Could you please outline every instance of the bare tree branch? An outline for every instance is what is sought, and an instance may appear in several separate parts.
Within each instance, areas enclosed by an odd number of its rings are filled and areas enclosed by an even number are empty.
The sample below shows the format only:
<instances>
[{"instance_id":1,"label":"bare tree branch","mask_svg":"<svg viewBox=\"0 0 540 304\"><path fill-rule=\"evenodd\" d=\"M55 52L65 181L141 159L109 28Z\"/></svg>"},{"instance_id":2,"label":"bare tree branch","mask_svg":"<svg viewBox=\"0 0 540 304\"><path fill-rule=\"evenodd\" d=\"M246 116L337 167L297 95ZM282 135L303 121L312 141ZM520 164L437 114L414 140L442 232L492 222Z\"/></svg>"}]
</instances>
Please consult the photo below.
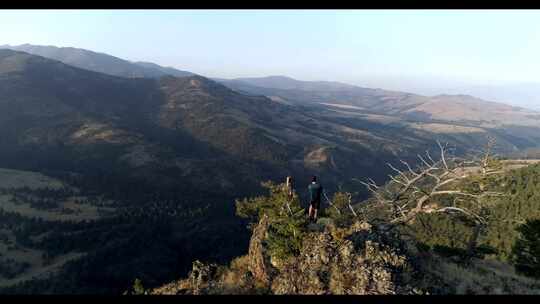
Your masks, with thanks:
<instances>
[{"instance_id":1,"label":"bare tree branch","mask_svg":"<svg viewBox=\"0 0 540 304\"><path fill-rule=\"evenodd\" d=\"M419 155L417 155L422 162L428 167L432 167L434 165L430 165L427 161L425 161L423 157L422 159L422 156L418 154Z\"/></svg>"},{"instance_id":2,"label":"bare tree branch","mask_svg":"<svg viewBox=\"0 0 540 304\"><path fill-rule=\"evenodd\" d=\"M341 215L341 211L333 204L326 194L325 190L324 192L323 190L323 195L324 195L327 201L331 206L335 208L339 215Z\"/></svg>"},{"instance_id":3,"label":"bare tree branch","mask_svg":"<svg viewBox=\"0 0 540 304\"><path fill-rule=\"evenodd\" d=\"M437 140L441 158L437 161L433 159L427 150L425 159L422 155L417 155L422 165L415 170L404 160L399 161L407 167L408 174L387 163L391 170L397 173L395 176L389 175L390 181L396 185L392 187L386 187L378 186L371 178L368 183L360 181L372 194L379 204L390 207L393 217L389 222L393 224L407 223L421 213L442 212L459 212L472 218L478 223L482 223L486 220L464 206L457 206L469 203L476 203L471 206L482 206L483 198L493 196L500 196L500 193L486 191L479 193L473 193L460 189L447 188L452 184L467 178L472 174L472 165L487 169L483 171L483 176L501 173L501 170L489 171L491 162L489 157L494 141L488 141L485 154L481 157L470 160L453 157L447 158L448 143L444 144ZM453 206L434 209L430 203L438 204L435 198L444 195L454 197ZM465 199L457 199L460 197Z\"/></svg>"},{"instance_id":4,"label":"bare tree branch","mask_svg":"<svg viewBox=\"0 0 540 304\"><path fill-rule=\"evenodd\" d=\"M351 211L355 217L358 217L352 206L352 197L350 193L347 193L348 199L348 205Z\"/></svg>"},{"instance_id":5,"label":"bare tree branch","mask_svg":"<svg viewBox=\"0 0 540 304\"><path fill-rule=\"evenodd\" d=\"M394 167L389 163L386 164L392 169L392 170L396 172L401 176L402 176L405 181L407 181L410 179L402 172L404 171L399 170Z\"/></svg>"},{"instance_id":6,"label":"bare tree branch","mask_svg":"<svg viewBox=\"0 0 540 304\"><path fill-rule=\"evenodd\" d=\"M441 155L441 160L443 163L445 169L448 170L449 170L449 168L446 161L445 154L445 150L446 144L444 148L438 140L437 139L437 143L440 149Z\"/></svg>"},{"instance_id":7,"label":"bare tree branch","mask_svg":"<svg viewBox=\"0 0 540 304\"><path fill-rule=\"evenodd\" d=\"M480 216L464 208L450 207L445 207L432 211L438 213L439 213L451 211L458 212L462 213L477 220L480 223L485 224L485 219L484 219Z\"/></svg>"},{"instance_id":8,"label":"bare tree branch","mask_svg":"<svg viewBox=\"0 0 540 304\"><path fill-rule=\"evenodd\" d=\"M418 174L412 170L412 169L408 163L402 160L399 161L404 164L408 169L408 170L413 176L417 176Z\"/></svg>"}]
</instances>

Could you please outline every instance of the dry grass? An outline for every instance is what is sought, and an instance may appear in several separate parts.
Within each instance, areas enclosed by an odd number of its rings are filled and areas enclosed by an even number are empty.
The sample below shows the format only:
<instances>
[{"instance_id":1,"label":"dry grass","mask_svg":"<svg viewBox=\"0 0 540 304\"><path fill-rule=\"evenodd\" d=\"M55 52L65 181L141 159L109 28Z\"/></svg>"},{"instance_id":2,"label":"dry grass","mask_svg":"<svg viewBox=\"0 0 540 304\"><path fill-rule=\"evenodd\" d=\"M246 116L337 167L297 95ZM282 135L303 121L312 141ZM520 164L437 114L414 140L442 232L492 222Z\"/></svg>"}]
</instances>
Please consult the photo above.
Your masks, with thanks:
<instances>
[{"instance_id":1,"label":"dry grass","mask_svg":"<svg viewBox=\"0 0 540 304\"><path fill-rule=\"evenodd\" d=\"M40 173L34 172L16 170L0 168L0 188L15 188L28 187L32 189L47 188L52 188L57 189L61 188L65 186L62 182L58 180L44 175Z\"/></svg>"},{"instance_id":2,"label":"dry grass","mask_svg":"<svg viewBox=\"0 0 540 304\"><path fill-rule=\"evenodd\" d=\"M430 286L437 289L437 293L462 295L467 294L540 294L540 281L539 281L516 274L512 266L495 260L473 260L472 264L467 266L457 264L445 258L438 256L424 259L422 269L424 276L423 287Z\"/></svg>"},{"instance_id":3,"label":"dry grass","mask_svg":"<svg viewBox=\"0 0 540 304\"><path fill-rule=\"evenodd\" d=\"M32 208L30 204L25 202L21 202L16 204L11 201L12 195L0 195L0 208L9 212L15 212L27 217L41 218L45 220L58 221L72 221L93 220L101 217L98 211L98 207L87 204L76 204L75 199L84 200L86 197L73 197L64 201L58 202L59 208L51 210L41 210ZM27 187L33 190L44 188L49 188L58 189L69 186L58 180L44 175L40 173L34 172L6 169L0 169L0 188L20 188ZM61 212L62 208L68 209L75 212L71 214L66 214ZM111 212L115 209L100 207L106 212Z\"/></svg>"},{"instance_id":4,"label":"dry grass","mask_svg":"<svg viewBox=\"0 0 540 304\"><path fill-rule=\"evenodd\" d=\"M72 252L55 258L48 265L44 265L42 257L43 252L39 250L25 248L16 243L15 237L11 231L1 229L0 233L8 237L8 243L0 242L0 253L3 259L11 259L21 263L27 263L31 266L23 272L11 279L0 279L0 287L10 286L33 278L46 278L52 273L58 270L67 262L79 258L83 253ZM75 200L80 200L84 201L87 197L72 197L58 203L58 208L50 210L41 210L33 208L26 201L15 203L11 201L12 195L0 195L0 209L10 212L15 212L25 217L38 218L51 221L65 221L70 220L74 221L91 220L103 217L98 213L98 209L111 212L115 210L112 208L98 207L88 204L78 204ZM65 187L69 187L58 180L36 172L30 172L7 169L0 169L0 188L19 188L27 187L33 190L44 188L52 188L57 189ZM65 214L61 212L62 208L69 209L75 212L71 214ZM36 237L35 239L46 236L46 231L41 235Z\"/></svg>"},{"instance_id":5,"label":"dry grass","mask_svg":"<svg viewBox=\"0 0 540 304\"><path fill-rule=\"evenodd\" d=\"M231 294L237 294L242 293L242 285L245 285L244 279L247 272L248 274L248 255L236 258L230 263L230 267L223 273L221 281L223 290Z\"/></svg>"},{"instance_id":6,"label":"dry grass","mask_svg":"<svg viewBox=\"0 0 540 304\"><path fill-rule=\"evenodd\" d=\"M4 235L8 236L9 241L11 241L10 245L5 244L4 242L0 242L0 253L2 254L2 258L12 259L18 262L25 262L31 265L30 267L22 273L11 279L0 279L0 287L6 287L34 278L43 278L48 276L52 273L59 270L63 265L69 261L79 258L83 253L70 253L65 255L59 256L52 260L50 264L46 266L43 265L42 255L43 251L21 247L22 246L15 245L15 237L10 231L2 230L0 232ZM7 249L11 246L11 250Z\"/></svg>"},{"instance_id":7,"label":"dry grass","mask_svg":"<svg viewBox=\"0 0 540 304\"><path fill-rule=\"evenodd\" d=\"M423 112L429 115L433 119L451 121L475 121L482 122L480 125L484 127L499 127L505 125L513 125L538 127L538 120L534 118L528 110L523 110L504 104L484 101L476 98L453 95L442 95L431 98L427 101L407 111L408 112Z\"/></svg>"},{"instance_id":8,"label":"dry grass","mask_svg":"<svg viewBox=\"0 0 540 304\"><path fill-rule=\"evenodd\" d=\"M130 133L123 130L114 128L111 126L106 124L94 122L91 122L84 125L78 130L71 134L70 140L77 143L90 144L98 142L105 142L114 144L129 143L135 143L138 139L136 135Z\"/></svg>"},{"instance_id":9,"label":"dry grass","mask_svg":"<svg viewBox=\"0 0 540 304\"><path fill-rule=\"evenodd\" d=\"M365 110L365 108L351 105L338 104L332 103L320 103L319 101L319 104L335 107L347 109L360 110Z\"/></svg>"},{"instance_id":10,"label":"dry grass","mask_svg":"<svg viewBox=\"0 0 540 304\"><path fill-rule=\"evenodd\" d=\"M507 171L522 168L533 164L540 163L540 160L502 160L503 168L501 168L505 171ZM469 166L471 167L460 168L456 170L456 173L460 175L461 174L480 174L481 170L479 166Z\"/></svg>"},{"instance_id":11,"label":"dry grass","mask_svg":"<svg viewBox=\"0 0 540 304\"><path fill-rule=\"evenodd\" d=\"M98 212L98 208L108 212L113 212L114 208L102 207L98 207L87 204L78 204L72 200L63 201L58 203L59 208L48 210L43 210L32 208L30 204L25 202L21 202L16 204L11 201L11 195L0 195L0 208L8 212L15 212L26 217L35 218L39 218L50 221L75 221L94 220L102 217ZM75 213L67 214L61 212L61 208L69 209L76 212Z\"/></svg>"},{"instance_id":12,"label":"dry grass","mask_svg":"<svg viewBox=\"0 0 540 304\"><path fill-rule=\"evenodd\" d=\"M431 123L413 123L409 126L415 129L427 131L434 133L443 134L452 134L461 133L465 134L474 133L483 133L487 132L483 129L475 127L468 127L456 125L449 124Z\"/></svg>"}]
</instances>

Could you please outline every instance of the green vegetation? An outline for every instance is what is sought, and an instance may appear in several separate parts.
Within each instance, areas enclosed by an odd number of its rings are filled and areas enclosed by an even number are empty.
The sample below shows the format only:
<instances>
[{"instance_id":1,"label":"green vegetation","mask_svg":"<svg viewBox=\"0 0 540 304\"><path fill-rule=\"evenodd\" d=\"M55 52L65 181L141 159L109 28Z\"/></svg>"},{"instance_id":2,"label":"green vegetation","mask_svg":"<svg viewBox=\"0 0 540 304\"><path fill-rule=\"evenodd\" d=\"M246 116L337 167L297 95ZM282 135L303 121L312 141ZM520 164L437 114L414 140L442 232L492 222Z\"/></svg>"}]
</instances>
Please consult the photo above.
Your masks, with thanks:
<instances>
[{"instance_id":1,"label":"green vegetation","mask_svg":"<svg viewBox=\"0 0 540 304\"><path fill-rule=\"evenodd\" d=\"M143 295L147 294L147 290L145 289L141 280L137 278L134 281L133 285L130 289L125 291L123 294L124 295Z\"/></svg>"},{"instance_id":2,"label":"green vegetation","mask_svg":"<svg viewBox=\"0 0 540 304\"><path fill-rule=\"evenodd\" d=\"M349 208L349 194L342 192L336 192L331 199L332 206L328 206L322 210L325 214L331 218L336 226L341 227L349 225L353 216L351 211Z\"/></svg>"},{"instance_id":3,"label":"green vegetation","mask_svg":"<svg viewBox=\"0 0 540 304\"><path fill-rule=\"evenodd\" d=\"M161 196L151 193L157 201L145 204L137 197L138 191L128 192L114 200L103 198L101 192L97 191L98 181L92 183L88 176L84 178L88 187L73 174L55 174L65 187L47 189L48 183L31 188L20 180L16 185L10 182L9 186L18 186L14 188L0 188L0 197L6 199L2 207L15 207L11 210L0 209L0 277L13 280L9 282L4 281L0 293L8 294L17 293L29 294L42 293L108 293L118 294L133 282L133 277L139 277L151 288L188 271L192 259L201 258L223 262L241 253L247 242L248 234L234 221L232 205L216 199L217 208L197 200L191 201L167 199L166 195ZM60 214L60 209L42 208L49 203L68 204L61 203L68 198L85 210L91 207L114 211L98 217L81 219ZM32 275L49 268L59 271L48 278L32 280ZM208 242L219 246L220 250L216 251L208 247ZM19 172L18 176L35 176L30 173ZM41 213L55 216L32 216ZM232 214L229 220L222 214ZM27 263L31 258L31 268ZM200 243L192 241L196 238Z\"/></svg>"},{"instance_id":4,"label":"green vegetation","mask_svg":"<svg viewBox=\"0 0 540 304\"><path fill-rule=\"evenodd\" d=\"M384 181L390 170L379 165L401 154L406 161L432 144L432 133L405 127L403 121L390 124L370 118L371 114L341 114L312 107L298 108L281 105L266 98L243 95L202 77L147 79L128 79L81 70L44 58L8 51L0 52L0 166L11 170L0 170L0 201L5 202L0 213L0 226L10 237L8 248L39 251L44 265L54 264L68 254L81 254L81 258L68 262L54 277L23 282L0 291L4 293L120 293L130 287L135 277L145 281L145 287L152 287L187 273L194 259L223 263L244 252L249 236L239 220L234 217L234 198L261 194L260 180L275 180L289 174L305 181L310 174L323 175L325 188L329 191L342 181L353 192L351 178L369 176L378 182ZM297 254L306 228L300 197L295 196L288 211L280 185L266 184L269 194L237 202L237 213L254 223L263 213L271 218L268 245L277 257ZM506 232L518 224L500 218L518 221L538 213L538 172L529 172L508 184L515 192L507 204L490 210L490 222L483 236L484 242L498 249L501 255L508 255L516 234ZM464 248L472 227L429 215L424 224L442 230L434 236L418 231L418 235L426 244ZM339 225L347 223L346 198L340 193L331 198L341 213L327 207L328 215ZM440 135L462 149L476 145L479 135ZM382 105L381 113L388 112L385 94L374 96L360 92L351 98L366 97L367 106ZM78 204L93 207L93 216L80 215L64 201L81 196ZM322 146L332 147L312 166L306 163L304 157ZM21 187L19 177L26 177L10 169L33 171L34 186ZM509 135L507 144L528 145ZM313 101L320 102L333 98L332 94ZM402 95L410 106L417 102ZM54 217L41 216L54 213Z\"/></svg>"},{"instance_id":5,"label":"green vegetation","mask_svg":"<svg viewBox=\"0 0 540 304\"><path fill-rule=\"evenodd\" d=\"M504 196L491 198L482 209L476 211L484 211L487 219L487 225L483 229L479 239L479 245L484 245L496 250L496 257L503 261L508 261L514 244L518 236L516 229L519 225L529 219L540 219L540 165L532 165L519 169L510 171L498 177L493 176L487 179L482 179L474 177L463 182L460 186L466 186L472 190L480 188L504 193ZM408 227L413 235L420 241L432 247L436 245L457 248L466 249L475 225L468 219L461 216L450 217L442 214L422 214L412 226Z\"/></svg>"},{"instance_id":6,"label":"green vegetation","mask_svg":"<svg viewBox=\"0 0 540 304\"><path fill-rule=\"evenodd\" d=\"M0 259L0 277L2 277L6 279L12 279L30 267L30 264L26 262L18 262L17 260L9 258L3 258L5 259Z\"/></svg>"},{"instance_id":7,"label":"green vegetation","mask_svg":"<svg viewBox=\"0 0 540 304\"><path fill-rule=\"evenodd\" d=\"M133 293L136 295L141 295L145 294L145 290L141 280L140 279L136 279L133 286Z\"/></svg>"},{"instance_id":8,"label":"green vegetation","mask_svg":"<svg viewBox=\"0 0 540 304\"><path fill-rule=\"evenodd\" d=\"M512 258L517 272L540 280L540 220L529 220L524 224L519 226L517 230L520 234L514 245L512 252Z\"/></svg>"},{"instance_id":9,"label":"green vegetation","mask_svg":"<svg viewBox=\"0 0 540 304\"><path fill-rule=\"evenodd\" d=\"M267 189L269 195L240 200L237 200L236 204L238 216L249 219L252 225L265 215L269 217L269 233L267 241L271 254L276 257L281 259L285 259L289 256L298 254L301 247L303 238L306 231L306 220L305 211L300 205L299 197L295 194L290 201L284 184L275 184L272 182L265 182L261 185Z\"/></svg>"},{"instance_id":10,"label":"green vegetation","mask_svg":"<svg viewBox=\"0 0 540 304\"><path fill-rule=\"evenodd\" d=\"M51 178L40 173L0 168L0 189L19 188L23 186L27 188L34 189L43 189L45 188L56 189L64 187L64 184L60 180Z\"/></svg>"}]
</instances>

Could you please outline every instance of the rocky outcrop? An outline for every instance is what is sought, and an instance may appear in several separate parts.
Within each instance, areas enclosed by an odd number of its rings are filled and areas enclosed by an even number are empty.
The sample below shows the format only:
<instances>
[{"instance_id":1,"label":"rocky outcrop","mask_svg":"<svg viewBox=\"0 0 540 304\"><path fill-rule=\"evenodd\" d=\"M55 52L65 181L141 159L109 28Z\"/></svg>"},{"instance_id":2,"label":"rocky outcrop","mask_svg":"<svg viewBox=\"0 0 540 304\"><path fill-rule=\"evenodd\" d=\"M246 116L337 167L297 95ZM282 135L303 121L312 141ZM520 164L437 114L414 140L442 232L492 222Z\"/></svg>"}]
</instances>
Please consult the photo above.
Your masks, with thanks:
<instances>
[{"instance_id":1,"label":"rocky outcrop","mask_svg":"<svg viewBox=\"0 0 540 304\"><path fill-rule=\"evenodd\" d=\"M417 293L411 286L414 270L399 240L386 233L378 231L368 224L359 222L347 228L337 228L332 225L325 226L322 232L310 232L306 234L300 254L283 261L269 255L264 243L269 223L268 218L263 217L253 231L248 255L236 260L236 264L218 273L213 268L196 262L188 279L154 290L153 294L250 294L254 293L285 294L308 294L312 295L335 294L406 294Z\"/></svg>"},{"instance_id":2,"label":"rocky outcrop","mask_svg":"<svg viewBox=\"0 0 540 304\"><path fill-rule=\"evenodd\" d=\"M390 246L371 240L373 232L370 225L366 223L358 223L346 232L332 227L320 233L312 233L305 240L302 253L281 268L279 273L273 280L271 289L274 294L381 294L397 294L410 293L405 273L412 270L409 265L406 257Z\"/></svg>"},{"instance_id":3,"label":"rocky outcrop","mask_svg":"<svg viewBox=\"0 0 540 304\"><path fill-rule=\"evenodd\" d=\"M269 220L265 214L253 231L249 246L248 259L248 269L256 280L264 285L269 284L271 279L270 277L272 268L268 254L264 245L264 241L266 238L269 225Z\"/></svg>"},{"instance_id":4,"label":"rocky outcrop","mask_svg":"<svg viewBox=\"0 0 540 304\"><path fill-rule=\"evenodd\" d=\"M195 295L206 294L208 290L212 288L216 278L217 269L217 265L213 264L207 265L197 260L193 262L192 270L189 274L187 279L171 283L163 286L152 291L151 294L173 295L186 294L191 294Z\"/></svg>"}]
</instances>

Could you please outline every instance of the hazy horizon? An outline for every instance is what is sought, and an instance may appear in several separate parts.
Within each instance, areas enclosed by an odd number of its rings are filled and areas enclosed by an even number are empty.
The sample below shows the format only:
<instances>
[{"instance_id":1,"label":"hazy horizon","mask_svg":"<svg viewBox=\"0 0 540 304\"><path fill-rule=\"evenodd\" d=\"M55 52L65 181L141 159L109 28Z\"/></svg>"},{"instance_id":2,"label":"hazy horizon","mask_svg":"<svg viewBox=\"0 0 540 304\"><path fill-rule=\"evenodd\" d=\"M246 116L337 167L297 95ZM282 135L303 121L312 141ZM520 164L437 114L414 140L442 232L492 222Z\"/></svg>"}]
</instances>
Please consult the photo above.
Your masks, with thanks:
<instances>
[{"instance_id":1,"label":"hazy horizon","mask_svg":"<svg viewBox=\"0 0 540 304\"><path fill-rule=\"evenodd\" d=\"M83 48L132 61L145 61L189 71L209 77L225 78L258 77L281 75L308 81L335 81L368 87L376 87L428 95L444 93L466 93L470 86L540 84L540 63L535 59L540 50L540 39L536 33L540 30L540 11L439 10L83 10L0 10L2 33L0 43L12 45L28 44ZM531 107L540 108L536 101L531 101Z\"/></svg>"}]
</instances>

